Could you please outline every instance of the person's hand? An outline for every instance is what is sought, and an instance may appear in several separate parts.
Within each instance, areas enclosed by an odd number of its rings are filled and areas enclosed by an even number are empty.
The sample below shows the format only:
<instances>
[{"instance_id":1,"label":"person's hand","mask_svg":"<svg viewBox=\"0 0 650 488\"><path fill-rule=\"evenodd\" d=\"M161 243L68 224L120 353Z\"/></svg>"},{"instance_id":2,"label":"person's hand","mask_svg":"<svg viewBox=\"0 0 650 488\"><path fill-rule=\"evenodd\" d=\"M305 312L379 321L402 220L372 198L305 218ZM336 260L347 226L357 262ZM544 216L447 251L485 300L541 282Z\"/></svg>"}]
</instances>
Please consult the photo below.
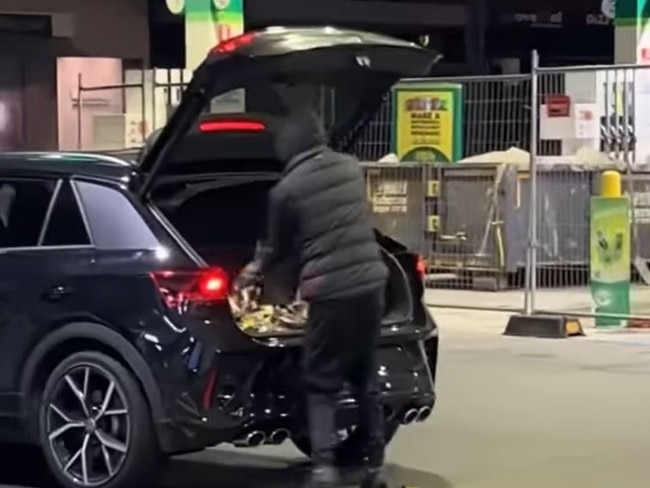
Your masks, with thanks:
<instances>
[{"instance_id":1,"label":"person's hand","mask_svg":"<svg viewBox=\"0 0 650 488\"><path fill-rule=\"evenodd\" d=\"M234 281L233 286L236 292L244 289L258 286L261 280L261 277L259 272L259 268L256 263L251 263L244 267L243 269Z\"/></svg>"}]
</instances>

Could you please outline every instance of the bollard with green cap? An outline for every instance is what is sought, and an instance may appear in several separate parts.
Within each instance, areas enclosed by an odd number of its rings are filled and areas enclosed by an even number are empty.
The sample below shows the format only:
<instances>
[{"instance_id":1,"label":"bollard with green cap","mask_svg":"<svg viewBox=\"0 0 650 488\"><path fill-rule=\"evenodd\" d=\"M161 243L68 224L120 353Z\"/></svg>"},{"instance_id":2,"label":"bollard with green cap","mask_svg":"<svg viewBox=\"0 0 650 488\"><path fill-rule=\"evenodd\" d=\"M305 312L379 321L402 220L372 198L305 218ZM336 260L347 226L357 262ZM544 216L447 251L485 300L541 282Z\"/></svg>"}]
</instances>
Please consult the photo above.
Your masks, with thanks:
<instances>
[{"instance_id":1,"label":"bollard with green cap","mask_svg":"<svg viewBox=\"0 0 650 488\"><path fill-rule=\"evenodd\" d=\"M590 208L590 285L596 319L595 323L596 327L619 327L627 325L624 317L630 313L631 252L630 235L630 203L627 196L621 194L621 174L616 171L605 171L601 176L600 196L591 197Z\"/></svg>"}]
</instances>

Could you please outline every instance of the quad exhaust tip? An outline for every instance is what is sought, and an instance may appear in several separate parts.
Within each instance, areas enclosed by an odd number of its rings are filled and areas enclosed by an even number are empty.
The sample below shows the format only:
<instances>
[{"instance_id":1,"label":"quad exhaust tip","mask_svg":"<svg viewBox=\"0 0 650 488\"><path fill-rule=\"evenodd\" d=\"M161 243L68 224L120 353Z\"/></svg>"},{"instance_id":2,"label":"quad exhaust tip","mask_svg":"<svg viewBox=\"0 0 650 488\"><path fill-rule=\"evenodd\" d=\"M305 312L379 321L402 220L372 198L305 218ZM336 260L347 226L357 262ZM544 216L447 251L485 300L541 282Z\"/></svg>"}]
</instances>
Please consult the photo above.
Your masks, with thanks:
<instances>
[{"instance_id":1,"label":"quad exhaust tip","mask_svg":"<svg viewBox=\"0 0 650 488\"><path fill-rule=\"evenodd\" d=\"M430 415L432 410L431 407L426 406L419 408L416 420L418 422L422 422L426 420Z\"/></svg>"},{"instance_id":2,"label":"quad exhaust tip","mask_svg":"<svg viewBox=\"0 0 650 488\"><path fill-rule=\"evenodd\" d=\"M417 419L418 415L418 410L414 408L411 408L406 411L402 419L402 423L406 425L412 423Z\"/></svg>"},{"instance_id":3,"label":"quad exhaust tip","mask_svg":"<svg viewBox=\"0 0 650 488\"><path fill-rule=\"evenodd\" d=\"M268 444L277 445L281 444L285 441L290 437L290 433L287 429L282 428L273 430L267 438Z\"/></svg>"},{"instance_id":4,"label":"quad exhaust tip","mask_svg":"<svg viewBox=\"0 0 650 488\"><path fill-rule=\"evenodd\" d=\"M266 440L266 434L261 431L253 431L248 433L245 437L236 440L232 443L238 447L256 447L262 445Z\"/></svg>"},{"instance_id":5,"label":"quad exhaust tip","mask_svg":"<svg viewBox=\"0 0 650 488\"><path fill-rule=\"evenodd\" d=\"M422 422L426 420L430 415L432 411L431 407L427 406L416 408L407 409L402 418L402 424L406 425L410 424L414 422Z\"/></svg>"},{"instance_id":6,"label":"quad exhaust tip","mask_svg":"<svg viewBox=\"0 0 650 488\"><path fill-rule=\"evenodd\" d=\"M288 439L291 434L287 429L275 429L267 438L266 443L276 445L281 444Z\"/></svg>"}]
</instances>

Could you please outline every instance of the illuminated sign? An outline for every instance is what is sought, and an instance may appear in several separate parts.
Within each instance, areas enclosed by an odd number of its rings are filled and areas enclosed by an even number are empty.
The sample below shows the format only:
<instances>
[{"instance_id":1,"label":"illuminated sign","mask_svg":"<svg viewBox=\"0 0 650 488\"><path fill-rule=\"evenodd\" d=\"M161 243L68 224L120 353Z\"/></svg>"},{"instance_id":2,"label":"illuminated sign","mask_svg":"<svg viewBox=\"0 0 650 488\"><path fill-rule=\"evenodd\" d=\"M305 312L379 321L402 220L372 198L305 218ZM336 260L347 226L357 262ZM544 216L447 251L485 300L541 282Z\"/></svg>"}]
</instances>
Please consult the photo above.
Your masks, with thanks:
<instances>
[{"instance_id":1,"label":"illuminated sign","mask_svg":"<svg viewBox=\"0 0 650 488\"><path fill-rule=\"evenodd\" d=\"M204 58L206 53L214 46L230 38L242 34L244 27L243 0L166 0L167 9L173 14L184 17L185 25L186 69L194 69Z\"/></svg>"}]
</instances>

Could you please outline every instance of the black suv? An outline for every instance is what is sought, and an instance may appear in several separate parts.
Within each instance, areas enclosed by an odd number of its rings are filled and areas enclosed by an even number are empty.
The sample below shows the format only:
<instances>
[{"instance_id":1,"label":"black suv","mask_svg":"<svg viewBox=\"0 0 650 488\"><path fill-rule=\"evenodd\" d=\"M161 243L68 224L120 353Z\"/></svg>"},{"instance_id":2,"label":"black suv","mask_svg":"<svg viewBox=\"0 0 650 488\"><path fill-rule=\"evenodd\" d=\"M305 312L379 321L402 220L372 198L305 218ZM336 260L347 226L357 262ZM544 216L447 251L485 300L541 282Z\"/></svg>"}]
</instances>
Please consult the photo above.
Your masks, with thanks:
<instances>
[{"instance_id":1,"label":"black suv","mask_svg":"<svg viewBox=\"0 0 650 488\"><path fill-rule=\"evenodd\" d=\"M360 107L349 107L352 114L365 114L399 78L426 73L434 59L432 52L391 38L333 28L269 29L239 37L217 46L197 70L169 122L137 163L107 155L75 153L7 153L0 155L0 297L0 441L39 444L54 475L62 486L137 487L161 456L192 452L221 443L249 446L280 443L289 438L309 456L300 368L300 330L281 333L245 332L236 325L227 300L230 280L252 256L265 227L265 196L279 176L263 117L205 115L212 98L235 88L262 89L264 82L311 83L356 91ZM388 441L401 424L425 420L433 407L438 340L436 327L423 304L422 264L416 255L386 236L376 233L391 273L381 342L379 374L385 403ZM359 448L354 432L356 408L352 395L343 390L340 399L340 462L357 462ZM332 127L331 139L341 141L354 132L350 126Z\"/></svg>"}]
</instances>

